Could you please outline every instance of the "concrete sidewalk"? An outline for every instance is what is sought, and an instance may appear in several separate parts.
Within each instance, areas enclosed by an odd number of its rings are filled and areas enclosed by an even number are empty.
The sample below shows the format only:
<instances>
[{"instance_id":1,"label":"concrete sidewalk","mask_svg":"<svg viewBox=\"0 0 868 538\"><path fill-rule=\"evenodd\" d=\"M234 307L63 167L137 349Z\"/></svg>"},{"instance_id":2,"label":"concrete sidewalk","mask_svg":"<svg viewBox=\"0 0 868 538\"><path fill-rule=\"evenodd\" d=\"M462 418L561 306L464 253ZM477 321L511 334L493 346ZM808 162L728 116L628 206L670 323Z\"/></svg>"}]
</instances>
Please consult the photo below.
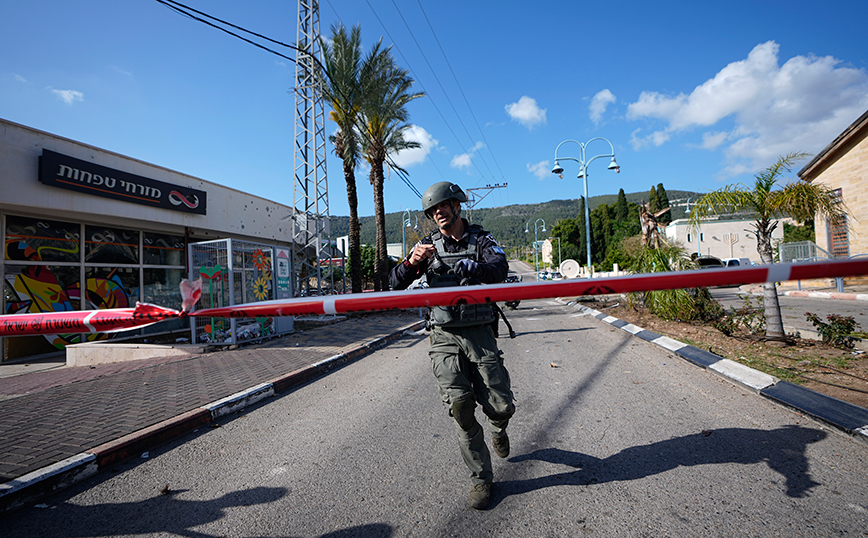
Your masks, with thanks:
<instances>
[{"instance_id":1,"label":"concrete sidewalk","mask_svg":"<svg viewBox=\"0 0 868 538\"><path fill-rule=\"evenodd\" d=\"M0 399L0 512L9 510L88 477L117 462L141 454L150 447L171 440L248 405L305 382L424 327L416 312L386 312L353 316L338 323L297 332L287 336L231 350L180 357L176 356L82 367L64 367L58 358L36 364L0 365Z\"/></svg>"}]
</instances>

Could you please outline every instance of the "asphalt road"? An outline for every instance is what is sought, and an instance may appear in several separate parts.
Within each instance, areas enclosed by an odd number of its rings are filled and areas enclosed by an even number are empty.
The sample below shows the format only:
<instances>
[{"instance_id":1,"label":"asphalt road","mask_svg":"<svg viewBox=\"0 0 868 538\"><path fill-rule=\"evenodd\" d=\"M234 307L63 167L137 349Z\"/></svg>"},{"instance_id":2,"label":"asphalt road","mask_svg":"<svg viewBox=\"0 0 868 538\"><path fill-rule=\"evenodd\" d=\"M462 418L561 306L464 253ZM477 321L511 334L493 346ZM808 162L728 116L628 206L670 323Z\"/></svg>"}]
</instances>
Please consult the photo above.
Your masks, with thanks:
<instances>
[{"instance_id":1,"label":"asphalt road","mask_svg":"<svg viewBox=\"0 0 868 538\"><path fill-rule=\"evenodd\" d=\"M507 313L519 337L500 340L512 376L518 411L511 424L512 455L505 461L494 456L496 484L490 509L481 513L467 507L468 475L459 455L452 422L440 403L427 358L425 335L412 335L320 379L230 417L217 428L206 428L48 498L41 508L24 508L1 520L4 537L68 536L315 537L482 536L541 537L584 536L863 536L868 528L868 448L684 361L662 349L553 301L523 301L519 310Z\"/></svg>"},{"instance_id":2,"label":"asphalt road","mask_svg":"<svg viewBox=\"0 0 868 538\"><path fill-rule=\"evenodd\" d=\"M816 314L826 323L828 314L834 314L853 317L863 330L868 330L868 306L864 301L842 300L820 298L794 297L779 295L778 299L781 309L784 325L801 329L817 330L812 323L807 320L805 314L809 312ZM714 288L710 290L713 296L720 301L727 310L731 308L741 308L745 306L744 293L738 288ZM752 303L756 306L762 307L763 299L761 295L750 296Z\"/></svg>"}]
</instances>

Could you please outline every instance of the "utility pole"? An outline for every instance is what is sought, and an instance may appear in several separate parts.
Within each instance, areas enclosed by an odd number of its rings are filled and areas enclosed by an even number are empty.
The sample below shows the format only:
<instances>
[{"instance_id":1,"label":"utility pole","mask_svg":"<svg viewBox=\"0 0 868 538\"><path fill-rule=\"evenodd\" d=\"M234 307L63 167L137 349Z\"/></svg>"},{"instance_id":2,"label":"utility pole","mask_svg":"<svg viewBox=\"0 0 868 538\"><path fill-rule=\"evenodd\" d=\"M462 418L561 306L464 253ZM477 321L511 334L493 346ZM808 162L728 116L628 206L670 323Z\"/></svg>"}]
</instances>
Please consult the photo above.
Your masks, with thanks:
<instances>
[{"instance_id":1,"label":"utility pole","mask_svg":"<svg viewBox=\"0 0 868 538\"><path fill-rule=\"evenodd\" d=\"M471 217L473 208L487 196L493 190L497 188L505 188L509 185L506 183L501 184L487 185L484 187L464 189L469 199L466 204L467 208L467 216L468 222L472 222ZM476 191L486 191L483 195L477 197Z\"/></svg>"},{"instance_id":2,"label":"utility pole","mask_svg":"<svg viewBox=\"0 0 868 538\"><path fill-rule=\"evenodd\" d=\"M295 75L295 126L293 204L295 211L293 216L292 261L295 295L308 294L311 290L311 277L316 279L315 291L322 293L322 270L320 261L323 235L330 235L326 167L326 145L324 103L322 94L321 63L319 0L298 0L297 48ZM333 255L329 246L329 259Z\"/></svg>"}]
</instances>

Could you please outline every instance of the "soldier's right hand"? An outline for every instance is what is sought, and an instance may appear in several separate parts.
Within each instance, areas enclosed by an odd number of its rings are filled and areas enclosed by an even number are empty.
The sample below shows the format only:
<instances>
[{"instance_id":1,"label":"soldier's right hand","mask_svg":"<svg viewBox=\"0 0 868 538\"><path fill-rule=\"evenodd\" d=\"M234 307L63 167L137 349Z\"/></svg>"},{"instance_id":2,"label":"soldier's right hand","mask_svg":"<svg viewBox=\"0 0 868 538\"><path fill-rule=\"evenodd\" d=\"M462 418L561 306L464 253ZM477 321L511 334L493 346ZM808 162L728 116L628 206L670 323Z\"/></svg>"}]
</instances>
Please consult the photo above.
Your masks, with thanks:
<instances>
[{"instance_id":1,"label":"soldier's right hand","mask_svg":"<svg viewBox=\"0 0 868 538\"><path fill-rule=\"evenodd\" d=\"M418 265L425 259L433 257L435 250L434 245L428 244L422 244L420 243L415 246L408 259L409 263L414 266Z\"/></svg>"}]
</instances>

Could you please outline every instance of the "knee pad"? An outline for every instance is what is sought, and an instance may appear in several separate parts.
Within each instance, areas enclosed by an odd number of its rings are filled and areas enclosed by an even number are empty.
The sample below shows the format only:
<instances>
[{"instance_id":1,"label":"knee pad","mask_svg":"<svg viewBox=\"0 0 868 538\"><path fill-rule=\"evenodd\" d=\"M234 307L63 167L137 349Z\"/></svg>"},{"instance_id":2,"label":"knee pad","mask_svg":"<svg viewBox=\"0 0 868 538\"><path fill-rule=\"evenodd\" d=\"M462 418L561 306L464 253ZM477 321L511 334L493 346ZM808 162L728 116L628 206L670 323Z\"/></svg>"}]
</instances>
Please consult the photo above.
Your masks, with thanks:
<instances>
[{"instance_id":1,"label":"knee pad","mask_svg":"<svg viewBox=\"0 0 868 538\"><path fill-rule=\"evenodd\" d=\"M476 404L473 398L466 398L453 402L451 408L451 413L461 429L465 431L471 430L476 423L474 412L475 410Z\"/></svg>"},{"instance_id":2,"label":"knee pad","mask_svg":"<svg viewBox=\"0 0 868 538\"><path fill-rule=\"evenodd\" d=\"M499 413L496 411L489 411L485 414L492 420L497 421L501 421L508 420L514 415L515 411L515 406L510 403L503 413Z\"/></svg>"}]
</instances>

